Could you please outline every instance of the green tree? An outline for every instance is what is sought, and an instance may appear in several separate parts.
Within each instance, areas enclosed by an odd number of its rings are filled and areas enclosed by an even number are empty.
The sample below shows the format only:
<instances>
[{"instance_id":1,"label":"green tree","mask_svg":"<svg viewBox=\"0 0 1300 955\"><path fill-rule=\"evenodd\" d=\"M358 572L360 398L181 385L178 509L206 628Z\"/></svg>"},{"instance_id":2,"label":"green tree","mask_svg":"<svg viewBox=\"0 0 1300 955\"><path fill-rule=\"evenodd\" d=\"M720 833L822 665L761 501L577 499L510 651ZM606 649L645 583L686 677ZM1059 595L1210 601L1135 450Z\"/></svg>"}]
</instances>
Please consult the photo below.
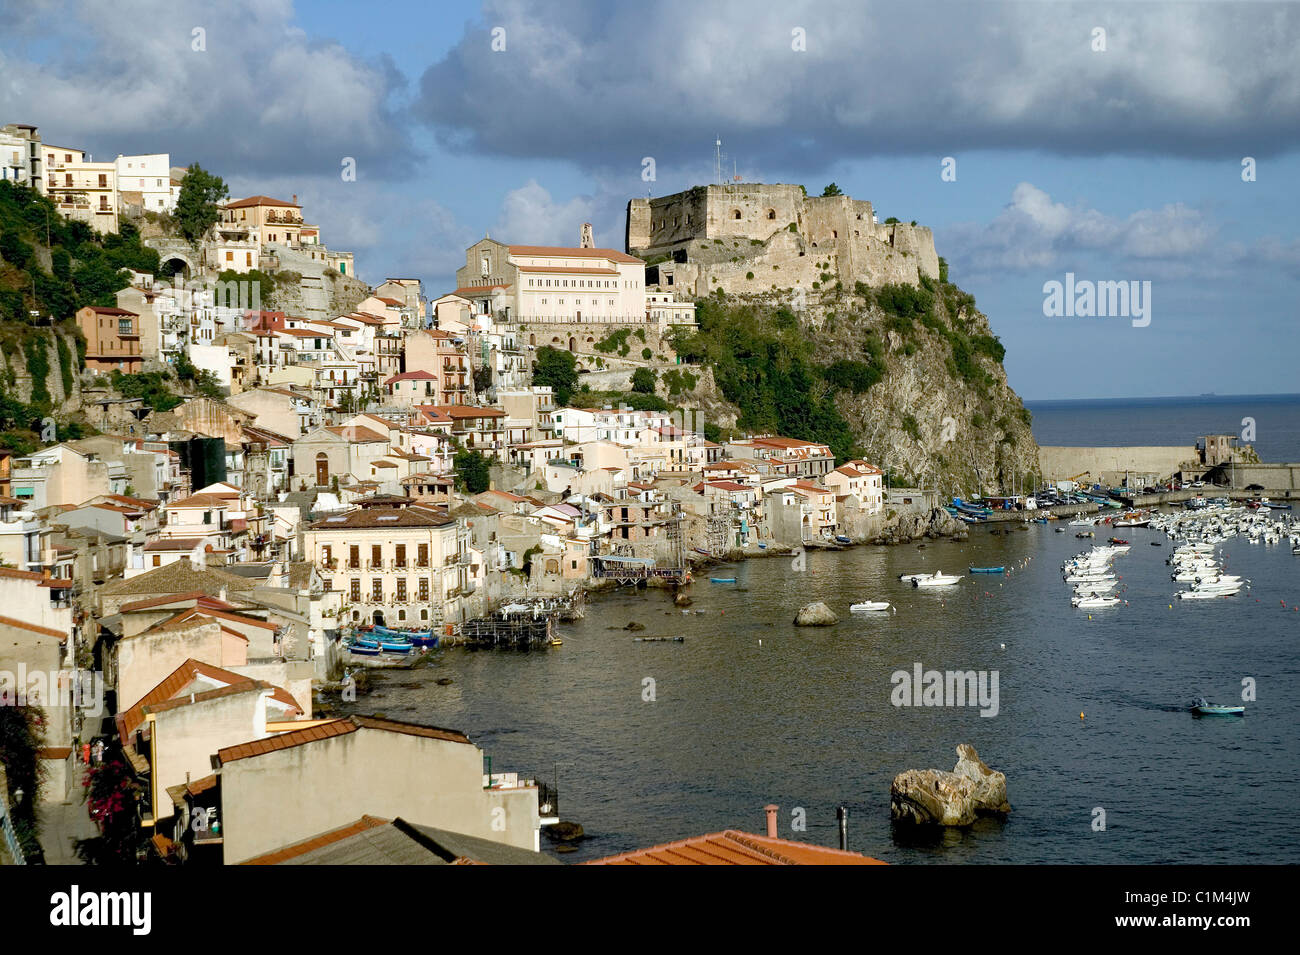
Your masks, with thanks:
<instances>
[{"instance_id":1,"label":"green tree","mask_svg":"<svg viewBox=\"0 0 1300 955\"><path fill-rule=\"evenodd\" d=\"M823 189L822 197L842 196L843 194L842 190L838 187L836 183L832 182Z\"/></svg>"},{"instance_id":2,"label":"green tree","mask_svg":"<svg viewBox=\"0 0 1300 955\"><path fill-rule=\"evenodd\" d=\"M538 350L536 360L533 367L533 384L541 386L549 385L553 390L557 403L561 405L567 405L578 380L575 356L571 353L544 346Z\"/></svg>"},{"instance_id":3,"label":"green tree","mask_svg":"<svg viewBox=\"0 0 1300 955\"><path fill-rule=\"evenodd\" d=\"M222 179L194 163L189 167L181 185L175 210L173 214L182 235L195 246L219 219L217 204L229 197L229 189Z\"/></svg>"},{"instance_id":4,"label":"green tree","mask_svg":"<svg viewBox=\"0 0 1300 955\"><path fill-rule=\"evenodd\" d=\"M632 380L632 391L644 394L653 394L655 391L657 375L652 369L646 368L639 368L633 373Z\"/></svg>"},{"instance_id":5,"label":"green tree","mask_svg":"<svg viewBox=\"0 0 1300 955\"><path fill-rule=\"evenodd\" d=\"M458 490L474 494L488 490L490 486L490 465L488 459L478 451L463 450L456 453L453 459L453 465L455 473L455 483Z\"/></svg>"}]
</instances>

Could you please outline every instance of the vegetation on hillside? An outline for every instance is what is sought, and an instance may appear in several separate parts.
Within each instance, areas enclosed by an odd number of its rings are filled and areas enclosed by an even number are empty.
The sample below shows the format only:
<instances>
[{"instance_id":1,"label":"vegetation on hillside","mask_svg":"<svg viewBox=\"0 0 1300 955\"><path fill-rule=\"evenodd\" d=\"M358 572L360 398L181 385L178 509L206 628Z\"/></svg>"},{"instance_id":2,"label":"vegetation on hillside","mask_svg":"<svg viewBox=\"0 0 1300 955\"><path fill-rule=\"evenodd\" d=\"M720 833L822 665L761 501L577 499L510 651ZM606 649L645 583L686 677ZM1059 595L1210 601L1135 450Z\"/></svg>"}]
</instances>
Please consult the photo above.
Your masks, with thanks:
<instances>
[{"instance_id":1,"label":"vegetation on hillside","mask_svg":"<svg viewBox=\"0 0 1300 955\"><path fill-rule=\"evenodd\" d=\"M553 390L557 405L567 405L578 380L575 356L568 352L544 346L537 350L536 357L533 366L533 384L541 386L549 385Z\"/></svg>"},{"instance_id":2,"label":"vegetation on hillside","mask_svg":"<svg viewBox=\"0 0 1300 955\"><path fill-rule=\"evenodd\" d=\"M172 218L180 232L192 245L196 245L219 220L218 204L229 197L229 189L221 178L205 170L196 163L189 167L181 185Z\"/></svg>"},{"instance_id":3,"label":"vegetation on hillside","mask_svg":"<svg viewBox=\"0 0 1300 955\"><path fill-rule=\"evenodd\" d=\"M814 361L812 343L796 316L784 307L773 310L750 304L729 304L720 296L699 301L697 308L699 331L677 337L673 347L684 361L710 365L724 397L739 408L738 427L750 431L770 431L827 444L839 459L851 458L857 453L857 442L848 424L833 404L834 386L826 381L823 369Z\"/></svg>"}]
</instances>

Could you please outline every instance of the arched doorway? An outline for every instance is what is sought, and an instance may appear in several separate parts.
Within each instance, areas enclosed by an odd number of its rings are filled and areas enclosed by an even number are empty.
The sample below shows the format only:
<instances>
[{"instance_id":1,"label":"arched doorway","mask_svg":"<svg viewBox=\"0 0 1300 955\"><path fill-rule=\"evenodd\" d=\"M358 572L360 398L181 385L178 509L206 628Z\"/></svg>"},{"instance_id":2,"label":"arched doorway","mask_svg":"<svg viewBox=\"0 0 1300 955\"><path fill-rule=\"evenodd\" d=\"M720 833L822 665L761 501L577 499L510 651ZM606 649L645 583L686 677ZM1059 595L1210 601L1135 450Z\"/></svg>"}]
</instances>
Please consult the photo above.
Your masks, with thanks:
<instances>
[{"instance_id":1,"label":"arched doorway","mask_svg":"<svg viewBox=\"0 0 1300 955\"><path fill-rule=\"evenodd\" d=\"M576 352L576 339L570 336L568 345L570 352Z\"/></svg>"},{"instance_id":2,"label":"arched doorway","mask_svg":"<svg viewBox=\"0 0 1300 955\"><path fill-rule=\"evenodd\" d=\"M321 452L317 454L315 461L316 465L316 483L318 487L324 487L329 485L329 467L328 454Z\"/></svg>"}]
</instances>

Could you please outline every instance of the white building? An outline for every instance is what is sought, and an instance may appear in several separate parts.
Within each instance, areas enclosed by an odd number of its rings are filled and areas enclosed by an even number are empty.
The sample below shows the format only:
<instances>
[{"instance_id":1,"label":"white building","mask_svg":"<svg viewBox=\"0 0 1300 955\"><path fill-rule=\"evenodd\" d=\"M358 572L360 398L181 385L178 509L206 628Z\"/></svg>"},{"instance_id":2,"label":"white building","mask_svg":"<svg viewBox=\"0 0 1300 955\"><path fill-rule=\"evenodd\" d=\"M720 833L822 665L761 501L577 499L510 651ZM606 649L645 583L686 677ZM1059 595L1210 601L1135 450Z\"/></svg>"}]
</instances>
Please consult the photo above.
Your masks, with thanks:
<instances>
[{"instance_id":1,"label":"white building","mask_svg":"<svg viewBox=\"0 0 1300 955\"><path fill-rule=\"evenodd\" d=\"M142 211L161 213L169 213L174 210L180 189L179 181L172 183L169 153L129 156L118 155L115 162L119 194L139 193L139 201Z\"/></svg>"}]
</instances>

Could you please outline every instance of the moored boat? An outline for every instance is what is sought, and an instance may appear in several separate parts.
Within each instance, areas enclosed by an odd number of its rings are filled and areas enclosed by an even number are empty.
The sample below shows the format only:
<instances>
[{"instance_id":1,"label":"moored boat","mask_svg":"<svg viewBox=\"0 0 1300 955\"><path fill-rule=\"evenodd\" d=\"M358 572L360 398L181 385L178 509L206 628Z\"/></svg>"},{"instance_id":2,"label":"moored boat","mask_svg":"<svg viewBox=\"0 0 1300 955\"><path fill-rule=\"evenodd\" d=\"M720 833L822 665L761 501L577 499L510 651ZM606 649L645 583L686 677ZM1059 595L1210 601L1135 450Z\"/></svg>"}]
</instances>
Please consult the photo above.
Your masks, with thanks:
<instances>
[{"instance_id":1,"label":"moored boat","mask_svg":"<svg viewBox=\"0 0 1300 955\"><path fill-rule=\"evenodd\" d=\"M974 574L978 573L983 574L1000 574L1005 573L1005 566L977 567L972 566L968 568L970 573Z\"/></svg>"},{"instance_id":2,"label":"moored boat","mask_svg":"<svg viewBox=\"0 0 1300 955\"><path fill-rule=\"evenodd\" d=\"M1203 698L1199 698L1192 705L1191 712L1200 716L1244 716L1245 706L1211 704Z\"/></svg>"},{"instance_id":3,"label":"moored boat","mask_svg":"<svg viewBox=\"0 0 1300 955\"><path fill-rule=\"evenodd\" d=\"M889 602L879 601L865 601L850 605L850 612L876 612L889 610L891 605Z\"/></svg>"}]
</instances>

